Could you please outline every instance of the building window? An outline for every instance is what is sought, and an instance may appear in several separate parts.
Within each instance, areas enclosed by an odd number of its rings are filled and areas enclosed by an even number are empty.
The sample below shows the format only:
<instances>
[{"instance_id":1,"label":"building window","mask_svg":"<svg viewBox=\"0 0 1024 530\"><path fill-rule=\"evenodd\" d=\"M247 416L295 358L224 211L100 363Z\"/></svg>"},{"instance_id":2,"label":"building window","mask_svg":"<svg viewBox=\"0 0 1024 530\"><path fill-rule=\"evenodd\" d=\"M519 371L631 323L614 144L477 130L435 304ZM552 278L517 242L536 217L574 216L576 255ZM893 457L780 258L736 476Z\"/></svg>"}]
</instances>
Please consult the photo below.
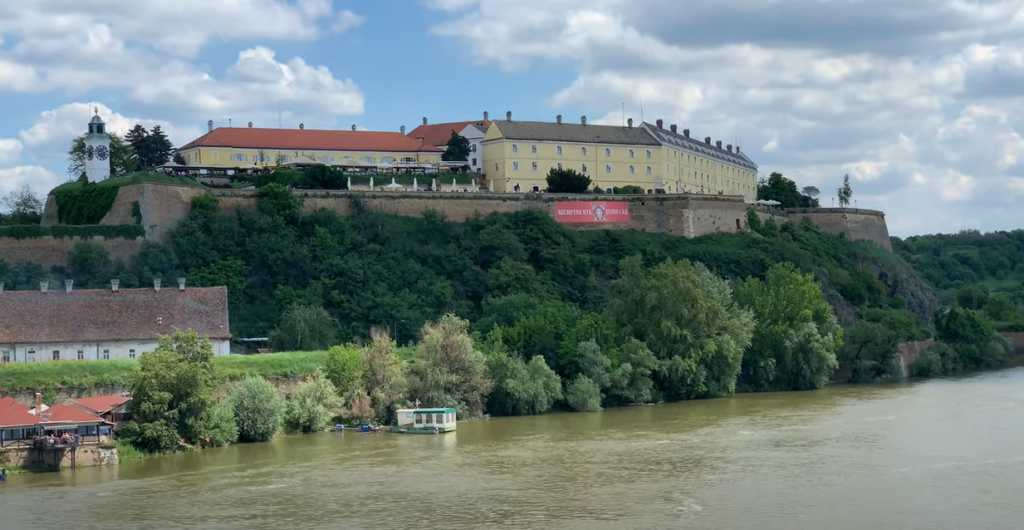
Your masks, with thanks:
<instances>
[{"instance_id":1,"label":"building window","mask_svg":"<svg viewBox=\"0 0 1024 530\"><path fill-rule=\"evenodd\" d=\"M7 363L10 362L10 356L9 352L4 351L1 359L3 363Z\"/></svg>"},{"instance_id":2,"label":"building window","mask_svg":"<svg viewBox=\"0 0 1024 530\"><path fill-rule=\"evenodd\" d=\"M104 360L109 360L110 356L110 350L106 349L104 350L103 351L103 356L102 356Z\"/></svg>"},{"instance_id":3,"label":"building window","mask_svg":"<svg viewBox=\"0 0 1024 530\"><path fill-rule=\"evenodd\" d=\"M402 160L403 163L416 163L416 158L412 157L403 157Z\"/></svg>"},{"instance_id":4,"label":"building window","mask_svg":"<svg viewBox=\"0 0 1024 530\"><path fill-rule=\"evenodd\" d=\"M635 174L635 166L631 165L629 167L629 172L631 175Z\"/></svg>"},{"instance_id":5,"label":"building window","mask_svg":"<svg viewBox=\"0 0 1024 530\"><path fill-rule=\"evenodd\" d=\"M646 157L647 159L651 159L652 157L652 151L650 150L646 150Z\"/></svg>"},{"instance_id":6,"label":"building window","mask_svg":"<svg viewBox=\"0 0 1024 530\"><path fill-rule=\"evenodd\" d=\"M635 157L635 151L632 149L630 149L628 154L630 159Z\"/></svg>"},{"instance_id":7,"label":"building window","mask_svg":"<svg viewBox=\"0 0 1024 530\"><path fill-rule=\"evenodd\" d=\"M519 167L519 162L517 161L513 161L513 171L518 171Z\"/></svg>"},{"instance_id":8,"label":"building window","mask_svg":"<svg viewBox=\"0 0 1024 530\"><path fill-rule=\"evenodd\" d=\"M290 163L295 159L291 156L287 155L284 155L280 156L281 163L284 164Z\"/></svg>"},{"instance_id":9,"label":"building window","mask_svg":"<svg viewBox=\"0 0 1024 530\"><path fill-rule=\"evenodd\" d=\"M334 157L329 155L325 155L320 157L319 161L326 164L333 164L334 160Z\"/></svg>"},{"instance_id":10,"label":"building window","mask_svg":"<svg viewBox=\"0 0 1024 530\"><path fill-rule=\"evenodd\" d=\"M532 144L531 149L532 154L537 154L538 150L538 149L537 145L533 145Z\"/></svg>"},{"instance_id":11,"label":"building window","mask_svg":"<svg viewBox=\"0 0 1024 530\"><path fill-rule=\"evenodd\" d=\"M472 158L471 164L472 166L476 166L478 165L477 158Z\"/></svg>"},{"instance_id":12,"label":"building window","mask_svg":"<svg viewBox=\"0 0 1024 530\"><path fill-rule=\"evenodd\" d=\"M538 163L536 162L532 162L532 171L538 171Z\"/></svg>"},{"instance_id":13,"label":"building window","mask_svg":"<svg viewBox=\"0 0 1024 530\"><path fill-rule=\"evenodd\" d=\"M518 145L516 144L512 144L512 152L513 154L517 154L518 152Z\"/></svg>"},{"instance_id":14,"label":"building window","mask_svg":"<svg viewBox=\"0 0 1024 530\"><path fill-rule=\"evenodd\" d=\"M562 146L556 146L556 153L559 157L560 156L564 153L563 152Z\"/></svg>"},{"instance_id":15,"label":"building window","mask_svg":"<svg viewBox=\"0 0 1024 530\"><path fill-rule=\"evenodd\" d=\"M606 174L611 174L612 172L612 167L609 163L605 166L605 170Z\"/></svg>"},{"instance_id":16,"label":"building window","mask_svg":"<svg viewBox=\"0 0 1024 530\"><path fill-rule=\"evenodd\" d=\"M564 169L563 168L563 165L560 161L557 165L557 169L560 170Z\"/></svg>"},{"instance_id":17,"label":"building window","mask_svg":"<svg viewBox=\"0 0 1024 530\"><path fill-rule=\"evenodd\" d=\"M611 157L612 155L612 151L610 148L606 148L605 151L605 156L607 157Z\"/></svg>"},{"instance_id":18,"label":"building window","mask_svg":"<svg viewBox=\"0 0 1024 530\"><path fill-rule=\"evenodd\" d=\"M82 350L78 350L77 353L77 359L79 360L83 360L84 358L84 351Z\"/></svg>"},{"instance_id":19,"label":"building window","mask_svg":"<svg viewBox=\"0 0 1024 530\"><path fill-rule=\"evenodd\" d=\"M581 148L581 152L582 156L587 156L587 146L586 148L585 146Z\"/></svg>"},{"instance_id":20,"label":"building window","mask_svg":"<svg viewBox=\"0 0 1024 530\"><path fill-rule=\"evenodd\" d=\"M646 166L646 174L648 175L652 175L652 166Z\"/></svg>"},{"instance_id":21,"label":"building window","mask_svg":"<svg viewBox=\"0 0 1024 530\"><path fill-rule=\"evenodd\" d=\"M414 419L415 424L420 425L424 424L423 423L423 415L418 413L416 413Z\"/></svg>"},{"instance_id":22,"label":"building window","mask_svg":"<svg viewBox=\"0 0 1024 530\"><path fill-rule=\"evenodd\" d=\"M213 154L213 157L216 162L219 158L219 153L215 151Z\"/></svg>"},{"instance_id":23,"label":"building window","mask_svg":"<svg viewBox=\"0 0 1024 530\"><path fill-rule=\"evenodd\" d=\"M59 350L55 350L53 351L52 352L52 359L55 360L60 360L60 354Z\"/></svg>"},{"instance_id":24,"label":"building window","mask_svg":"<svg viewBox=\"0 0 1024 530\"><path fill-rule=\"evenodd\" d=\"M586 163L582 164L582 173L586 174L588 171L588 167Z\"/></svg>"},{"instance_id":25,"label":"building window","mask_svg":"<svg viewBox=\"0 0 1024 530\"><path fill-rule=\"evenodd\" d=\"M381 160L382 163L389 164L395 164L397 160L393 157L383 157Z\"/></svg>"},{"instance_id":26,"label":"building window","mask_svg":"<svg viewBox=\"0 0 1024 530\"><path fill-rule=\"evenodd\" d=\"M362 157L361 161L368 164L376 164L376 160L375 158L370 156L365 156L367 157Z\"/></svg>"},{"instance_id":27,"label":"building window","mask_svg":"<svg viewBox=\"0 0 1024 530\"><path fill-rule=\"evenodd\" d=\"M231 155L230 160L234 162L246 162L248 158L247 155L243 154L235 154Z\"/></svg>"},{"instance_id":28,"label":"building window","mask_svg":"<svg viewBox=\"0 0 1024 530\"><path fill-rule=\"evenodd\" d=\"M441 413L436 413L435 416L435 423L438 424L443 424L444 422L444 415Z\"/></svg>"},{"instance_id":29,"label":"building window","mask_svg":"<svg viewBox=\"0 0 1024 530\"><path fill-rule=\"evenodd\" d=\"M132 349L130 349L129 352L129 358L134 359L136 358L136 350Z\"/></svg>"}]
</instances>

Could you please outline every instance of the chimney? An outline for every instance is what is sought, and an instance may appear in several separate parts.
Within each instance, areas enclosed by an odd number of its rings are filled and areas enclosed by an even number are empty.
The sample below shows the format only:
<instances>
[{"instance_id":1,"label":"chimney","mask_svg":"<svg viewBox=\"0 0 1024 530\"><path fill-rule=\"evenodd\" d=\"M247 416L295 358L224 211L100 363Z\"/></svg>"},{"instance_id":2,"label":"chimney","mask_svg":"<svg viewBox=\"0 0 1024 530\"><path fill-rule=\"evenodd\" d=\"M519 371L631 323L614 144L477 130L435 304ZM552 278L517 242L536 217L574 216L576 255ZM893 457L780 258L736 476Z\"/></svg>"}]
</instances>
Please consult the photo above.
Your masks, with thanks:
<instances>
[{"instance_id":1,"label":"chimney","mask_svg":"<svg viewBox=\"0 0 1024 530\"><path fill-rule=\"evenodd\" d=\"M677 126L676 124L672 124L671 126L670 124L670 130L673 134L677 134Z\"/></svg>"},{"instance_id":2,"label":"chimney","mask_svg":"<svg viewBox=\"0 0 1024 530\"><path fill-rule=\"evenodd\" d=\"M64 282L65 288L65 292L69 294L72 292L73 288L73 279L66 279Z\"/></svg>"},{"instance_id":3,"label":"chimney","mask_svg":"<svg viewBox=\"0 0 1024 530\"><path fill-rule=\"evenodd\" d=\"M400 133L403 135L407 134L406 133L406 128L404 125L400 127Z\"/></svg>"},{"instance_id":4,"label":"chimney","mask_svg":"<svg viewBox=\"0 0 1024 530\"><path fill-rule=\"evenodd\" d=\"M688 129L684 129L683 133L686 138L689 138L690 136L690 130Z\"/></svg>"},{"instance_id":5,"label":"chimney","mask_svg":"<svg viewBox=\"0 0 1024 530\"><path fill-rule=\"evenodd\" d=\"M585 126L587 125L587 120L586 116L582 116L581 119L581 124Z\"/></svg>"},{"instance_id":6,"label":"chimney","mask_svg":"<svg viewBox=\"0 0 1024 530\"><path fill-rule=\"evenodd\" d=\"M177 278L179 291L184 291L185 289L186 282L186 278Z\"/></svg>"},{"instance_id":7,"label":"chimney","mask_svg":"<svg viewBox=\"0 0 1024 530\"><path fill-rule=\"evenodd\" d=\"M633 119L631 118L630 117L627 121L627 126L630 128L634 127L633 126Z\"/></svg>"},{"instance_id":8,"label":"chimney","mask_svg":"<svg viewBox=\"0 0 1024 530\"><path fill-rule=\"evenodd\" d=\"M119 279L112 279L110 282L111 286L111 290L114 292L117 292L119 287Z\"/></svg>"},{"instance_id":9,"label":"chimney","mask_svg":"<svg viewBox=\"0 0 1024 530\"><path fill-rule=\"evenodd\" d=\"M662 119L657 119L656 121L656 125L658 129L663 129L663 127L664 123Z\"/></svg>"},{"instance_id":10,"label":"chimney","mask_svg":"<svg viewBox=\"0 0 1024 530\"><path fill-rule=\"evenodd\" d=\"M512 113L511 111L507 111L506 116L507 121L512 121Z\"/></svg>"},{"instance_id":11,"label":"chimney","mask_svg":"<svg viewBox=\"0 0 1024 530\"><path fill-rule=\"evenodd\" d=\"M716 147L719 149L723 148L722 147L722 142L723 141L720 140L716 141Z\"/></svg>"},{"instance_id":12,"label":"chimney","mask_svg":"<svg viewBox=\"0 0 1024 530\"><path fill-rule=\"evenodd\" d=\"M738 155L740 152L740 147L741 146L737 145L735 150Z\"/></svg>"},{"instance_id":13,"label":"chimney","mask_svg":"<svg viewBox=\"0 0 1024 530\"><path fill-rule=\"evenodd\" d=\"M733 146L730 144L728 144L727 147L727 151L731 153L732 153L733 149Z\"/></svg>"},{"instance_id":14,"label":"chimney","mask_svg":"<svg viewBox=\"0 0 1024 530\"><path fill-rule=\"evenodd\" d=\"M208 132L213 132L214 128L214 124L213 120L209 120L207 124L208 126Z\"/></svg>"},{"instance_id":15,"label":"chimney","mask_svg":"<svg viewBox=\"0 0 1024 530\"><path fill-rule=\"evenodd\" d=\"M562 115L557 115L556 118L556 123L558 124L562 124Z\"/></svg>"},{"instance_id":16,"label":"chimney","mask_svg":"<svg viewBox=\"0 0 1024 530\"><path fill-rule=\"evenodd\" d=\"M154 277L153 282L154 291L158 292L161 290L161 286L162 280L159 278L155 278Z\"/></svg>"},{"instance_id":17,"label":"chimney","mask_svg":"<svg viewBox=\"0 0 1024 530\"><path fill-rule=\"evenodd\" d=\"M489 121L489 113L486 111L484 111L483 114L483 121L485 122Z\"/></svg>"},{"instance_id":18,"label":"chimney","mask_svg":"<svg viewBox=\"0 0 1024 530\"><path fill-rule=\"evenodd\" d=\"M37 416L41 414L42 411L41 406L42 404L41 395L42 394L37 392L35 395L36 399L36 408L35 406L36 414Z\"/></svg>"},{"instance_id":19,"label":"chimney","mask_svg":"<svg viewBox=\"0 0 1024 530\"><path fill-rule=\"evenodd\" d=\"M705 139L705 143L710 146L712 142L711 139L711 137L706 137Z\"/></svg>"},{"instance_id":20,"label":"chimney","mask_svg":"<svg viewBox=\"0 0 1024 530\"><path fill-rule=\"evenodd\" d=\"M49 282L47 281L40 281L39 283L40 287L40 291L43 293L47 293L48 292L48 288Z\"/></svg>"},{"instance_id":21,"label":"chimney","mask_svg":"<svg viewBox=\"0 0 1024 530\"><path fill-rule=\"evenodd\" d=\"M299 125L299 129L302 130L304 130L304 123L300 123Z\"/></svg>"},{"instance_id":22,"label":"chimney","mask_svg":"<svg viewBox=\"0 0 1024 530\"><path fill-rule=\"evenodd\" d=\"M423 126L428 125L428 119L427 117L423 117L422 120L422 124L425 125Z\"/></svg>"},{"instance_id":23,"label":"chimney","mask_svg":"<svg viewBox=\"0 0 1024 530\"><path fill-rule=\"evenodd\" d=\"M356 124L352 124L351 129L352 131L356 131L357 129L357 128Z\"/></svg>"},{"instance_id":24,"label":"chimney","mask_svg":"<svg viewBox=\"0 0 1024 530\"><path fill-rule=\"evenodd\" d=\"M249 121L251 122L248 122L248 128L253 128L253 122Z\"/></svg>"}]
</instances>

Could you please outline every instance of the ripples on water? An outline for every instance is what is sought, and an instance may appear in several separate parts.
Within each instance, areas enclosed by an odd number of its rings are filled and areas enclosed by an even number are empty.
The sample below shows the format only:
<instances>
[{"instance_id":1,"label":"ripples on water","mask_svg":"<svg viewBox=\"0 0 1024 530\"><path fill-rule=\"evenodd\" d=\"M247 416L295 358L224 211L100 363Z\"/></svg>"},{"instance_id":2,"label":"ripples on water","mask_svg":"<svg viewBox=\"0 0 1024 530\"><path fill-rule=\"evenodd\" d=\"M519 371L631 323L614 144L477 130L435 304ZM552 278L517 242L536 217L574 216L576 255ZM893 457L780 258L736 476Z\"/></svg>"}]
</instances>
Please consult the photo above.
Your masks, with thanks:
<instances>
[{"instance_id":1,"label":"ripples on water","mask_svg":"<svg viewBox=\"0 0 1024 530\"><path fill-rule=\"evenodd\" d=\"M144 460L118 467L85 469L60 474L16 476L0 487L0 530L30 528L121 529L380 528L435 528L684 529L839 530L873 528L945 530L1024 528L1020 491L1024 490L1024 369L909 385L831 388L821 392L751 395L709 401L610 410L593 414L562 414L461 423L457 433L432 437L350 433L278 438L276 442Z\"/></svg>"}]
</instances>

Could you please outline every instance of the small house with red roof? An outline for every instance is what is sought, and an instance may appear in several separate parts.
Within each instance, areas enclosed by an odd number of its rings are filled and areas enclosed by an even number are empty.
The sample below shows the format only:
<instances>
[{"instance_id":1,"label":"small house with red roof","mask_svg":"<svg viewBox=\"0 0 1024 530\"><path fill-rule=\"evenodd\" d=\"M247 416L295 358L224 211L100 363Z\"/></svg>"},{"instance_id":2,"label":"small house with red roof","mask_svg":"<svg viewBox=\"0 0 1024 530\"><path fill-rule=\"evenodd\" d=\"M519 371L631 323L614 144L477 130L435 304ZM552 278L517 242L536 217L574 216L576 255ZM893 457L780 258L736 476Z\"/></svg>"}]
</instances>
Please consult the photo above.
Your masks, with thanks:
<instances>
[{"instance_id":1,"label":"small house with red roof","mask_svg":"<svg viewBox=\"0 0 1024 530\"><path fill-rule=\"evenodd\" d=\"M38 291L4 291L0 283L0 356L0 362L91 361L134 359L157 348L159 337L172 334L176 330L191 330L210 341L215 355L229 355L231 338L226 287L186 288L184 279L179 279L178 289L162 289L159 280L155 280L153 288L137 289L120 289L117 280L112 280L110 289L74 290L72 280L65 281L65 290L50 290L47 282L42 282Z\"/></svg>"},{"instance_id":2,"label":"small house with red roof","mask_svg":"<svg viewBox=\"0 0 1024 530\"><path fill-rule=\"evenodd\" d=\"M64 446L76 446L82 443L100 442L105 435L109 435L111 423L70 401L50 407L37 414L31 414L30 408L8 397L0 398L0 448L12 445L21 446L43 444L53 448Z\"/></svg>"},{"instance_id":3,"label":"small house with red roof","mask_svg":"<svg viewBox=\"0 0 1024 530\"><path fill-rule=\"evenodd\" d=\"M131 416L126 407L131 400L130 394L120 394L80 398L75 398L67 402L77 406L93 414L102 418L109 423L116 424L130 420Z\"/></svg>"}]
</instances>

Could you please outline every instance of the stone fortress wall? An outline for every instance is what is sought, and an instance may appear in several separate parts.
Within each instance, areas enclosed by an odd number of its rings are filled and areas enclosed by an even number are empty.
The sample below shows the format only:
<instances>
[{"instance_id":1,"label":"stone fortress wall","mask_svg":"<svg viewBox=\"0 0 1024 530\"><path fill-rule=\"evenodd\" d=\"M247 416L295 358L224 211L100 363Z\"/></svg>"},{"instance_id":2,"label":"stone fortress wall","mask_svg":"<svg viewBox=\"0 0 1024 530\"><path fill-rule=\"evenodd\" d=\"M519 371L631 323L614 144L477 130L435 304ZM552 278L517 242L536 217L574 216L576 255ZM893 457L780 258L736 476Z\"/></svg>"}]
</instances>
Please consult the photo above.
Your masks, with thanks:
<instances>
[{"instance_id":1,"label":"stone fortress wall","mask_svg":"<svg viewBox=\"0 0 1024 530\"><path fill-rule=\"evenodd\" d=\"M556 217L556 203L564 201L579 202L620 201L628 203L630 215L629 222L610 223L568 224L564 226L582 230L637 230L692 238L717 233L741 233L749 230L746 214L747 206L741 197L716 195L661 195L603 196L585 195L468 193L452 192L364 192L296 190L295 194L304 198L304 209L309 212L324 208L344 216L353 215L355 198L368 209L397 216L421 216L425 211L433 210L457 223L494 212L507 213L535 209ZM189 215L191 198L206 193L207 189L150 183L121 187L111 209L100 223L106 225L134 224L136 220L131 215L133 202L139 202L146 239L165 243L170 230ZM758 211L762 219L774 218L778 222L807 218L822 230L856 239L871 241L887 249L892 249L883 212L868 210L820 208L772 212ZM47 238L18 240L0 237L0 260L16 263L36 262L46 267L66 264L67 254L77 240ZM256 201L255 190L212 190L226 209L253 207ZM127 261L138 252L143 240L92 238L106 246L114 259ZM50 196L45 207L43 225L58 224L57 206Z\"/></svg>"}]
</instances>

